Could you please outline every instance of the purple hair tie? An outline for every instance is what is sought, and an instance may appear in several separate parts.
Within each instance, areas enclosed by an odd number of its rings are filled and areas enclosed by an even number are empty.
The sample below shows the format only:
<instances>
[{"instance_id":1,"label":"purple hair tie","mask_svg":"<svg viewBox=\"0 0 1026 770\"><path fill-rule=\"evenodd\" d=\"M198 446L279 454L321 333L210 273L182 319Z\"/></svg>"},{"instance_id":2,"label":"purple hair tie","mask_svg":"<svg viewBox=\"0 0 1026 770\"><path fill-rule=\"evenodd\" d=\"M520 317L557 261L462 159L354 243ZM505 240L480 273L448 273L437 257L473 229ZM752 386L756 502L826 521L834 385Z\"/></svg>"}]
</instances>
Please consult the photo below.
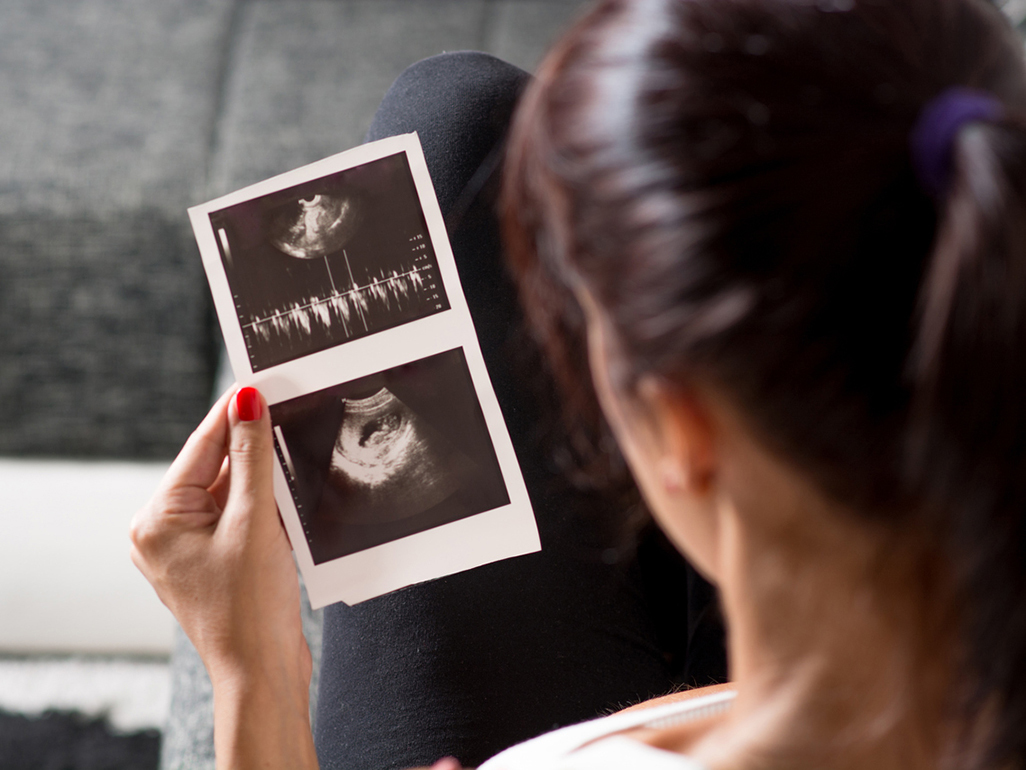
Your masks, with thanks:
<instances>
[{"instance_id":1,"label":"purple hair tie","mask_svg":"<svg viewBox=\"0 0 1026 770\"><path fill-rule=\"evenodd\" d=\"M924 107L911 135L911 149L913 165L918 179L923 189L939 200L947 195L951 172L954 142L960 130L968 123L982 121L997 121L1004 115L1003 105L997 98L987 92L961 87L953 87L942 92Z\"/></svg>"}]
</instances>

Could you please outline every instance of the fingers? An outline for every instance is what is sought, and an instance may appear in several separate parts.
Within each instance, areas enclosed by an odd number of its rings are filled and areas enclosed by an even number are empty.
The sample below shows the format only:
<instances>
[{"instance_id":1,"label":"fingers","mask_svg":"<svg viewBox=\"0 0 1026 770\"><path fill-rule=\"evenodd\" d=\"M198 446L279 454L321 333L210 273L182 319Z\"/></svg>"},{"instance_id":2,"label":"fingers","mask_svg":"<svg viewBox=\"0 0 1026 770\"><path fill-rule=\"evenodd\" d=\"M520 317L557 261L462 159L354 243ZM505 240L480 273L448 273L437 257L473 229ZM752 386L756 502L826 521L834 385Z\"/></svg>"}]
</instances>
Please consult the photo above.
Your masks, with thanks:
<instances>
[{"instance_id":1,"label":"fingers","mask_svg":"<svg viewBox=\"0 0 1026 770\"><path fill-rule=\"evenodd\" d=\"M294 660L303 643L299 622L299 590L285 532L279 521L272 491L273 447L269 410L261 395L251 388L230 391L217 403L187 443L154 498L136 515L131 528L131 558L176 617L202 656L208 671L238 671L238 661L248 661L264 671L263 661L285 649L285 660Z\"/></svg>"},{"instance_id":2,"label":"fingers","mask_svg":"<svg viewBox=\"0 0 1026 770\"><path fill-rule=\"evenodd\" d=\"M230 476L229 459L226 451L219 474L216 480L209 490L219 509L223 510L226 504L230 485Z\"/></svg>"},{"instance_id":3,"label":"fingers","mask_svg":"<svg viewBox=\"0 0 1026 770\"><path fill-rule=\"evenodd\" d=\"M237 391L233 387L221 396L189 438L165 476L161 486L166 490L176 487L197 487L208 490L217 480L225 457L229 425L226 407Z\"/></svg>"},{"instance_id":4,"label":"fingers","mask_svg":"<svg viewBox=\"0 0 1026 770\"><path fill-rule=\"evenodd\" d=\"M233 511L245 511L269 506L272 511L276 511L273 495L272 471L273 467L273 444L269 410L261 394L254 388L247 387L239 390L231 400L228 409L228 447L230 474L231 479L225 509L228 516Z\"/></svg>"},{"instance_id":5,"label":"fingers","mask_svg":"<svg viewBox=\"0 0 1026 770\"><path fill-rule=\"evenodd\" d=\"M223 475L222 470L225 463L228 422L227 417L227 404L236 389L232 388L221 397L190 437L176 459L171 465L154 495L143 508L136 513L130 525L131 554L133 562L152 581L152 575L146 564L181 527L208 526L216 521L220 513L221 505L207 490Z\"/></svg>"}]
</instances>

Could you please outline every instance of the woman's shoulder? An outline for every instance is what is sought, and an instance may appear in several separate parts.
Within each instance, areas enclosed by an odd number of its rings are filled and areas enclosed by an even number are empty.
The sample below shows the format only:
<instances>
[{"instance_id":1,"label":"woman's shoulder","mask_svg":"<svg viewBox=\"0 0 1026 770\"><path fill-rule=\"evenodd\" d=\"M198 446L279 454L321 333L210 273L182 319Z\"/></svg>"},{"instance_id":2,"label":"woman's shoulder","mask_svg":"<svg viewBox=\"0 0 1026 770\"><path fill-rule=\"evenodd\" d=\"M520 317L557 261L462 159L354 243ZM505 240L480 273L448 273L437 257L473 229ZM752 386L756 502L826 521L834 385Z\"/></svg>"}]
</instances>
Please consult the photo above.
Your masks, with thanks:
<instances>
[{"instance_id":1,"label":"woman's shoulder","mask_svg":"<svg viewBox=\"0 0 1026 770\"><path fill-rule=\"evenodd\" d=\"M678 693L643 703L612 715L557 730L508 749L483 764L479 770L556 770L618 768L626 766L642 766L649 770L702 770L701 766L683 755L656 748L626 735L652 730L663 730L705 720L727 710L736 695L727 685Z\"/></svg>"}]
</instances>

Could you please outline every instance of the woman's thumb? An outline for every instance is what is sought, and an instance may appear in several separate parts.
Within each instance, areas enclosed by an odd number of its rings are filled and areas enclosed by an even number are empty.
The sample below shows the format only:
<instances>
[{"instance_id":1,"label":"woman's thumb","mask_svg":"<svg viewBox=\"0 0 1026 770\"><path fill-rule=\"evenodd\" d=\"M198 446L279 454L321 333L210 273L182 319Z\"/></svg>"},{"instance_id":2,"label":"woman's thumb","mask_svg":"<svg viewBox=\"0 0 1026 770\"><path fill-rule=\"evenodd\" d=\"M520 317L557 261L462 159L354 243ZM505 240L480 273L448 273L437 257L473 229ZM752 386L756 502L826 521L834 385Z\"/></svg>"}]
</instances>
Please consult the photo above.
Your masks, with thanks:
<instances>
[{"instance_id":1,"label":"woman's thumb","mask_svg":"<svg viewBox=\"0 0 1026 770\"><path fill-rule=\"evenodd\" d=\"M269 411L263 397L254 387L242 387L231 400L228 412L229 420L229 439L228 444L230 483L226 511L247 510L254 506L274 505L272 476L273 468L273 444Z\"/></svg>"}]
</instances>

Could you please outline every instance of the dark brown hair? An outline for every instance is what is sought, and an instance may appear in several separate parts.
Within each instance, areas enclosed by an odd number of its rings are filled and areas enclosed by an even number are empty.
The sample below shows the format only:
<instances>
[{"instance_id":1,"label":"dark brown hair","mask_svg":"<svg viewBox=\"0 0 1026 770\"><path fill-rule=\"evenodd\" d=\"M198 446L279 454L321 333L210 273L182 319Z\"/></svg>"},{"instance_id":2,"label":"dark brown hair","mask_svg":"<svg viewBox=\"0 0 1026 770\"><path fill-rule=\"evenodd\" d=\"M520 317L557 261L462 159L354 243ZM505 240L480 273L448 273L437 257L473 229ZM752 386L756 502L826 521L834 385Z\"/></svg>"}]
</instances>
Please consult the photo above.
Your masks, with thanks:
<instances>
[{"instance_id":1,"label":"dark brown hair","mask_svg":"<svg viewBox=\"0 0 1026 770\"><path fill-rule=\"evenodd\" d=\"M825 491L873 516L915 521L949 545L964 606L965 674L975 687L962 705L968 710L986 704L1000 715L978 765L1026 767L1026 79L1021 43L998 11L984 0L607 0L583 17L548 56L523 101L509 142L503 222L528 317L564 390L575 395L576 413L587 416L592 403L580 341L582 317L568 287L581 280L612 321L628 388L633 377L652 373L674 383L701 377L730 393L772 447L807 469ZM934 200L916 183L908 137L925 104L955 84L988 91L1004 102L1005 118L963 129L955 142L951 185L943 200Z\"/></svg>"}]
</instances>

